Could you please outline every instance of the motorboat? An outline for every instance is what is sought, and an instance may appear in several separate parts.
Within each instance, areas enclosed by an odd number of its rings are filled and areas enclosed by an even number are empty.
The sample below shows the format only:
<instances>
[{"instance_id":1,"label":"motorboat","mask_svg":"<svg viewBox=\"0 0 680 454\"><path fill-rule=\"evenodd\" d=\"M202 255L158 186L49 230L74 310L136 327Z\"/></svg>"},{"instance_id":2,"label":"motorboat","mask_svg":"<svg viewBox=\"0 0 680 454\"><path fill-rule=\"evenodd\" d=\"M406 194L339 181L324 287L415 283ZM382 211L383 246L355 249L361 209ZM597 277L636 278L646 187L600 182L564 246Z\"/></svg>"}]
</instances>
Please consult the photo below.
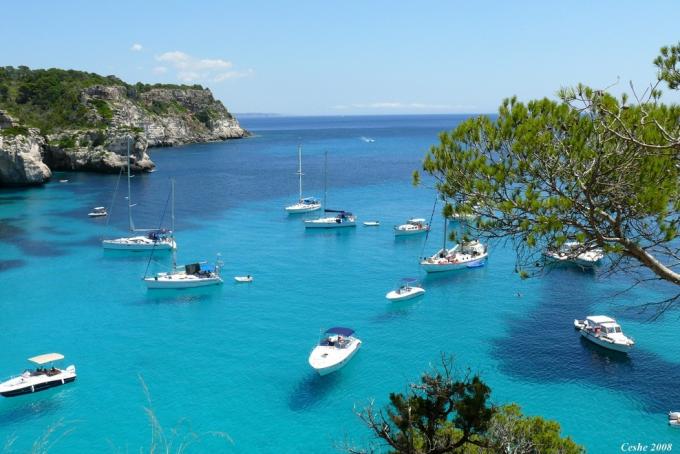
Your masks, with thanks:
<instances>
[{"instance_id":1,"label":"motorboat","mask_svg":"<svg viewBox=\"0 0 680 454\"><path fill-rule=\"evenodd\" d=\"M53 363L64 359L64 356L58 353L49 353L30 358L27 360L39 366L35 369L27 369L19 376L10 378L0 384L0 395L7 397L12 397L41 391L75 381L76 377L76 369L74 365L70 365L64 369L55 368ZM50 365L47 367L41 367L46 365Z\"/></svg>"},{"instance_id":2,"label":"motorboat","mask_svg":"<svg viewBox=\"0 0 680 454\"><path fill-rule=\"evenodd\" d=\"M352 213L341 210L329 210L327 209L323 212L332 213L338 213L334 216L324 217L316 219L304 221L305 228L324 228L326 229L331 228L356 227L356 218Z\"/></svg>"},{"instance_id":3,"label":"motorboat","mask_svg":"<svg viewBox=\"0 0 680 454\"><path fill-rule=\"evenodd\" d=\"M310 211L315 211L321 208L321 202L313 197L303 197L302 184L302 178L303 174L302 169L301 150L302 148L300 144L298 147L298 169L297 174L299 177L299 197L298 202L286 207L285 210L290 214L312 212Z\"/></svg>"},{"instance_id":4,"label":"motorboat","mask_svg":"<svg viewBox=\"0 0 680 454\"><path fill-rule=\"evenodd\" d=\"M367 221L363 222L363 225L367 227L375 227L380 226L380 222L376 220L374 221Z\"/></svg>"},{"instance_id":5,"label":"motorboat","mask_svg":"<svg viewBox=\"0 0 680 454\"><path fill-rule=\"evenodd\" d=\"M426 292L424 289L418 285L417 279L413 278L404 278L397 289L391 291L386 294L386 298L391 301L402 301L412 299L422 295Z\"/></svg>"},{"instance_id":6,"label":"motorboat","mask_svg":"<svg viewBox=\"0 0 680 454\"><path fill-rule=\"evenodd\" d=\"M333 372L345 366L358 350L362 342L357 338L353 337L354 330L350 328L340 327L334 327L325 331L325 332L318 344L311 352L308 361L310 365L319 375L323 376Z\"/></svg>"},{"instance_id":7,"label":"motorboat","mask_svg":"<svg viewBox=\"0 0 680 454\"><path fill-rule=\"evenodd\" d=\"M235 276L234 279L237 283L248 283L253 282L253 278L251 275L248 275L244 276Z\"/></svg>"},{"instance_id":8,"label":"motorboat","mask_svg":"<svg viewBox=\"0 0 680 454\"><path fill-rule=\"evenodd\" d=\"M174 266L170 272L162 272L150 277L144 277L143 279L148 289L181 289L202 287L222 284L223 280L220 276L220 270L221 264L219 260L214 267L206 263L194 263L181 266Z\"/></svg>"},{"instance_id":9,"label":"motorboat","mask_svg":"<svg viewBox=\"0 0 680 454\"><path fill-rule=\"evenodd\" d=\"M613 319L607 316L600 315L596 316L589 316L584 320L574 319L574 326L584 338L604 348L621 352L627 352L633 347L635 343L633 339L624 335L619 324Z\"/></svg>"},{"instance_id":10,"label":"motorboat","mask_svg":"<svg viewBox=\"0 0 680 454\"><path fill-rule=\"evenodd\" d=\"M428 232L430 230L430 226L427 224L425 219L419 218L411 218L404 224L394 227L394 232L395 236L403 236L419 234Z\"/></svg>"},{"instance_id":11,"label":"motorboat","mask_svg":"<svg viewBox=\"0 0 680 454\"><path fill-rule=\"evenodd\" d=\"M320 228L325 229L351 227L356 227L356 216L350 212L343 210L326 209L327 205L326 201L327 197L327 160L328 154L326 151L324 159L324 213L335 213L335 215L331 216L322 217L315 219L304 221L305 228Z\"/></svg>"},{"instance_id":12,"label":"motorboat","mask_svg":"<svg viewBox=\"0 0 680 454\"><path fill-rule=\"evenodd\" d=\"M676 427L680 427L680 411L669 411L668 416L668 424L671 426Z\"/></svg>"},{"instance_id":13,"label":"motorboat","mask_svg":"<svg viewBox=\"0 0 680 454\"><path fill-rule=\"evenodd\" d=\"M108 215L107 211L105 207L94 207L92 211L88 213L89 218L90 217L104 217Z\"/></svg>"},{"instance_id":14,"label":"motorboat","mask_svg":"<svg viewBox=\"0 0 680 454\"><path fill-rule=\"evenodd\" d=\"M132 251L163 250L172 250L176 249L176 243L172 235L172 232L164 229L158 230L150 230L144 235L106 240L102 240L102 244L105 249L125 250Z\"/></svg>"},{"instance_id":15,"label":"motorboat","mask_svg":"<svg viewBox=\"0 0 680 454\"><path fill-rule=\"evenodd\" d=\"M369 143L374 143L375 141L375 139L368 137L363 136L359 138L364 142Z\"/></svg>"},{"instance_id":16,"label":"motorboat","mask_svg":"<svg viewBox=\"0 0 680 454\"><path fill-rule=\"evenodd\" d=\"M127 150L127 180L128 194L127 198L129 231L138 235L113 239L106 239L101 242L104 249L134 251L163 250L172 250L176 249L176 243L173 236L174 224L174 179L172 189L172 213L173 225L171 230L161 229L137 229L134 224L132 214L132 207L131 182L130 140L128 137Z\"/></svg>"},{"instance_id":17,"label":"motorboat","mask_svg":"<svg viewBox=\"0 0 680 454\"><path fill-rule=\"evenodd\" d=\"M557 263L572 263L584 268L592 268L600 263L604 257L604 253L603 249L595 247L589 247L577 241L568 241L558 248L549 248L544 252L544 256L550 261Z\"/></svg>"},{"instance_id":18,"label":"motorboat","mask_svg":"<svg viewBox=\"0 0 680 454\"><path fill-rule=\"evenodd\" d=\"M487 246L475 240L457 244L454 248L449 249L443 248L430 257L424 258L420 263L424 270L428 273L451 271L460 269L480 267L484 265L488 256Z\"/></svg>"},{"instance_id":19,"label":"motorboat","mask_svg":"<svg viewBox=\"0 0 680 454\"><path fill-rule=\"evenodd\" d=\"M59 180L59 183L67 183L70 181L67 179L63 179Z\"/></svg>"}]
</instances>

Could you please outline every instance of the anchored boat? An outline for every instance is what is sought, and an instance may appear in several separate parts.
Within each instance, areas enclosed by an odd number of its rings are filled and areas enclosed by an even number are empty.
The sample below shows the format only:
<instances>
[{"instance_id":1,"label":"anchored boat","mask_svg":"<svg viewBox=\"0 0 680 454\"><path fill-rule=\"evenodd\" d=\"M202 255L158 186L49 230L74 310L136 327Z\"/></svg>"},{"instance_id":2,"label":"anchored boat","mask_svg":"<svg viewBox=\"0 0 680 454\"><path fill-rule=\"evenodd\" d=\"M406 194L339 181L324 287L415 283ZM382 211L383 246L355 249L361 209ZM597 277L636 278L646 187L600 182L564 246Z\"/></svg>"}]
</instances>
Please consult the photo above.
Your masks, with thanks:
<instances>
[{"instance_id":1,"label":"anchored boat","mask_svg":"<svg viewBox=\"0 0 680 454\"><path fill-rule=\"evenodd\" d=\"M54 367L53 363L61 360L65 357L58 353L49 353L29 358L28 360L39 366L35 369L28 369L19 376L11 378L0 384L0 395L7 397L12 397L41 391L75 381L76 377L76 369L74 365L70 365L65 369L61 369ZM47 364L51 367L40 367Z\"/></svg>"},{"instance_id":2,"label":"anchored boat","mask_svg":"<svg viewBox=\"0 0 680 454\"><path fill-rule=\"evenodd\" d=\"M419 218L411 218L404 224L394 227L395 236L404 236L425 233L430 230L430 226L426 223L425 219Z\"/></svg>"},{"instance_id":3,"label":"anchored boat","mask_svg":"<svg viewBox=\"0 0 680 454\"><path fill-rule=\"evenodd\" d=\"M584 320L574 319L574 328L580 331L581 336L590 341L605 348L621 352L627 352L633 347L635 343L633 339L624 335L620 326L615 320L607 316L598 315L600 316L589 316Z\"/></svg>"},{"instance_id":4,"label":"anchored boat","mask_svg":"<svg viewBox=\"0 0 680 454\"><path fill-rule=\"evenodd\" d=\"M354 330L350 328L340 327L335 327L327 330L317 346L312 351L309 357L308 361L310 365L319 375L323 376L342 368L354 355L358 350L362 341L354 337L353 338Z\"/></svg>"},{"instance_id":5,"label":"anchored boat","mask_svg":"<svg viewBox=\"0 0 680 454\"><path fill-rule=\"evenodd\" d=\"M88 213L89 218L90 217L104 217L108 215L107 211L105 207L94 207L92 211Z\"/></svg>"},{"instance_id":6,"label":"anchored boat","mask_svg":"<svg viewBox=\"0 0 680 454\"><path fill-rule=\"evenodd\" d=\"M303 174L302 170L301 149L301 144L298 147L298 169L297 173L299 177L299 198L298 202L285 208L286 211L290 214L311 212L321 208L321 202L313 197L302 197L302 178Z\"/></svg>"},{"instance_id":7,"label":"anchored boat","mask_svg":"<svg viewBox=\"0 0 680 454\"><path fill-rule=\"evenodd\" d=\"M304 222L305 228L322 228L324 229L350 227L356 227L356 216L350 212L342 210L337 210L327 209L326 198L327 200L327 151L325 154L324 177L324 213L336 213L336 216L329 216L311 220L305 220Z\"/></svg>"},{"instance_id":8,"label":"anchored boat","mask_svg":"<svg viewBox=\"0 0 680 454\"><path fill-rule=\"evenodd\" d=\"M564 243L560 248L549 248L544 252L544 256L550 261L557 263L572 263L584 268L592 268L599 264L604 257L604 252L601 248L593 247L589 247L577 241L570 241Z\"/></svg>"},{"instance_id":9,"label":"anchored boat","mask_svg":"<svg viewBox=\"0 0 680 454\"><path fill-rule=\"evenodd\" d=\"M418 286L418 281L414 278L403 278L398 288L387 293L386 296L387 299L393 301L399 301L408 300L422 295L426 292L422 287Z\"/></svg>"}]
</instances>

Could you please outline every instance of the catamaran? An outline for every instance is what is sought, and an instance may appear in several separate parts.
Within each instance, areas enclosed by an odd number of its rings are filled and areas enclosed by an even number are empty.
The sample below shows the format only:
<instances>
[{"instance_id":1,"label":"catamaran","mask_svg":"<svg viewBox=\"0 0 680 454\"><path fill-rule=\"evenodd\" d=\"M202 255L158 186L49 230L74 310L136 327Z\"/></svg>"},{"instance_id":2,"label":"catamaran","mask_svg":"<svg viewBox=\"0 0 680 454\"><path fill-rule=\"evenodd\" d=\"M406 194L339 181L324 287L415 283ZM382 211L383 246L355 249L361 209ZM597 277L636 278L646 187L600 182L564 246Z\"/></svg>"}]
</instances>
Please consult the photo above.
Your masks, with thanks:
<instances>
[{"instance_id":1,"label":"catamaran","mask_svg":"<svg viewBox=\"0 0 680 454\"><path fill-rule=\"evenodd\" d=\"M444 226L444 240L442 248L432 256L423 258L420 263L423 269L428 273L451 271L460 269L480 267L484 265L488 255L487 246L476 240L462 242L450 249L446 249L447 231L446 227L447 223L445 219Z\"/></svg>"},{"instance_id":2,"label":"catamaran","mask_svg":"<svg viewBox=\"0 0 680 454\"><path fill-rule=\"evenodd\" d=\"M326 201L327 197L327 152L325 153L324 176L324 202L323 204L325 213L337 213L333 216L321 217L317 219L309 220L304 221L305 228L321 228L326 229L333 228L356 227L356 216L350 212L342 210L338 210L328 209Z\"/></svg>"},{"instance_id":3,"label":"catamaran","mask_svg":"<svg viewBox=\"0 0 680 454\"><path fill-rule=\"evenodd\" d=\"M114 239L103 240L102 243L103 248L108 249L132 251L165 250L173 250L177 247L171 231L163 229L136 229L132 217L132 208L133 206L131 194L131 172L130 149L130 140L128 137L127 148L127 154L128 212L129 230L132 232L144 232L144 235L139 235Z\"/></svg>"},{"instance_id":4,"label":"catamaran","mask_svg":"<svg viewBox=\"0 0 680 454\"><path fill-rule=\"evenodd\" d=\"M301 145L298 145L298 169L297 173L299 177L299 198L298 202L285 208L286 211L290 214L311 212L321 208L321 202L313 197L303 197L302 186L302 178L303 174L302 170Z\"/></svg>"},{"instance_id":5,"label":"catamaran","mask_svg":"<svg viewBox=\"0 0 680 454\"><path fill-rule=\"evenodd\" d=\"M357 338L353 337L354 330L350 328L340 327L335 327L327 330L318 344L312 351L307 361L313 369L322 376L326 375L339 369L346 365L358 350L362 342Z\"/></svg>"},{"instance_id":6,"label":"catamaran","mask_svg":"<svg viewBox=\"0 0 680 454\"><path fill-rule=\"evenodd\" d=\"M41 391L75 381L76 377L76 369L74 365L70 365L65 369L61 369L54 367L53 363L57 361L61 360L65 357L58 353L49 353L29 358L28 360L38 365L37 369L24 371L20 376L14 377L0 383L0 395L7 397L12 397ZM47 364L51 366L46 367L40 367Z\"/></svg>"}]
</instances>

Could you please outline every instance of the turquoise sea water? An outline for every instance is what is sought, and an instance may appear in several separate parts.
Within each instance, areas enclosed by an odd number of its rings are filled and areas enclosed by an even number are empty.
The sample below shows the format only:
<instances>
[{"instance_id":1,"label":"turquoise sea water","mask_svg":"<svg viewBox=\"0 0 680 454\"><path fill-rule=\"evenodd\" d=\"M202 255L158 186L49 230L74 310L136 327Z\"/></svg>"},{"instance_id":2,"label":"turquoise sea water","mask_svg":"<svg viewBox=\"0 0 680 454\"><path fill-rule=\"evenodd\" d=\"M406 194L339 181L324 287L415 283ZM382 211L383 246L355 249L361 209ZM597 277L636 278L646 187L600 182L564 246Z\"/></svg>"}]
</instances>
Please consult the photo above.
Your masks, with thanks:
<instances>
[{"instance_id":1,"label":"turquoise sea water","mask_svg":"<svg viewBox=\"0 0 680 454\"><path fill-rule=\"evenodd\" d=\"M660 298L664 293L651 286L613 297L629 283L623 276L606 279L572 269L557 269L541 278L522 281L513 273L514 255L504 244L493 245L487 267L427 278L417 265L419 255L439 249L443 224L437 217L430 237L395 240L390 227L413 216L430 218L434 199L432 187L413 188L409 177L441 130L451 128L463 117L449 116L394 117L271 118L243 120L256 135L248 140L151 150L158 172L133 178L134 217L138 227L157 227L168 198L171 177L176 179L176 222L179 263L214 258L219 251L226 262L222 287L183 291L147 291L140 280L150 262L145 254L102 251L100 238L124 234L127 223L123 185L118 192L110 222L85 217L91 206L110 205L117 176L60 172L45 188L0 191L0 377L15 374L27 367L26 357L57 350L78 367L77 383L34 395L0 400L0 447L10 440L14 451L23 452L57 422L70 432L53 445L52 452L133 452L149 446L150 429L144 409L148 404L140 376L147 385L153 408L167 438L177 444L187 430L201 435L191 452L330 452L347 441L365 445L370 435L353 412L373 398L383 405L389 392L402 390L444 352L455 355L457 367L478 370L492 387L494 403L519 402L525 412L559 420L565 432L594 452L618 452L623 443L680 443L680 432L666 426L665 411L680 408L678 318L674 312L655 322L627 306ZM282 208L297 198L296 144L302 142L306 195L322 196L323 152L329 150L328 207L352 210L361 221L379 219L382 226L341 231L304 231L301 216L287 216ZM321 379L306 364L321 329L336 325L354 327L364 346L343 370ZM571 324L574 318L597 313L613 315L638 342L629 356L613 355L581 341ZM421 277L428 294L412 302L390 304L383 296L403 277ZM148 270L161 271L170 263L169 255L156 254ZM251 285L236 285L231 277L246 274L256 277Z\"/></svg>"}]
</instances>

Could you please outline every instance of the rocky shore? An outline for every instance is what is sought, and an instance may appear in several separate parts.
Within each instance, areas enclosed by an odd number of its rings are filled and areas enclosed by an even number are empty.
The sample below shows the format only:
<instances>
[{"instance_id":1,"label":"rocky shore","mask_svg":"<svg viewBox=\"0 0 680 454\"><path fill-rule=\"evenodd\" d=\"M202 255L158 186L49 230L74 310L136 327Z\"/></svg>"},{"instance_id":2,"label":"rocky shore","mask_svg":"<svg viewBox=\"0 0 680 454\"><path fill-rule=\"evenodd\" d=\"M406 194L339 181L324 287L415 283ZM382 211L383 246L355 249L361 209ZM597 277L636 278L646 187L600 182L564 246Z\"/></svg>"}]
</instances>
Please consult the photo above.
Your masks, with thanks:
<instances>
[{"instance_id":1,"label":"rocky shore","mask_svg":"<svg viewBox=\"0 0 680 454\"><path fill-rule=\"evenodd\" d=\"M153 86L115 84L90 86L81 90L76 103L85 119L77 128L61 128L47 132L28 124L8 110L0 110L0 186L40 185L48 180L54 170L105 172L117 172L126 162L127 138L131 137L134 145L131 150L132 170L140 172L152 170L155 166L147 154L148 147L163 147L240 138L250 135L215 97L208 89L196 86Z\"/></svg>"}]
</instances>

